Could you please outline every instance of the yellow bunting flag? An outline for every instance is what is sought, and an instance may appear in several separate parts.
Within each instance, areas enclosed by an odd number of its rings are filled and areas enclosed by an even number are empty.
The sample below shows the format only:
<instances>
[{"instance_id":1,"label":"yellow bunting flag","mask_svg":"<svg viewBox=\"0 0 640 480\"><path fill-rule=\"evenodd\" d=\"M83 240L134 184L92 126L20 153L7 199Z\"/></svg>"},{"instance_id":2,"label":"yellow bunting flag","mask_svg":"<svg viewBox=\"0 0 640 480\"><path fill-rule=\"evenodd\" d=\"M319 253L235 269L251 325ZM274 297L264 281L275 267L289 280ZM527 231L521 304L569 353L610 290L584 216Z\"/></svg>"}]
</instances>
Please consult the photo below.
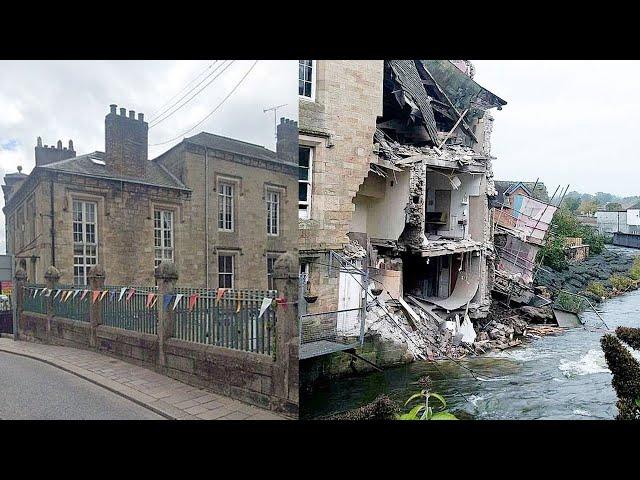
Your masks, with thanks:
<instances>
[{"instance_id":1,"label":"yellow bunting flag","mask_svg":"<svg viewBox=\"0 0 640 480\"><path fill-rule=\"evenodd\" d=\"M99 300L102 301L104 297L108 294L108 290L105 290L101 292Z\"/></svg>"}]
</instances>

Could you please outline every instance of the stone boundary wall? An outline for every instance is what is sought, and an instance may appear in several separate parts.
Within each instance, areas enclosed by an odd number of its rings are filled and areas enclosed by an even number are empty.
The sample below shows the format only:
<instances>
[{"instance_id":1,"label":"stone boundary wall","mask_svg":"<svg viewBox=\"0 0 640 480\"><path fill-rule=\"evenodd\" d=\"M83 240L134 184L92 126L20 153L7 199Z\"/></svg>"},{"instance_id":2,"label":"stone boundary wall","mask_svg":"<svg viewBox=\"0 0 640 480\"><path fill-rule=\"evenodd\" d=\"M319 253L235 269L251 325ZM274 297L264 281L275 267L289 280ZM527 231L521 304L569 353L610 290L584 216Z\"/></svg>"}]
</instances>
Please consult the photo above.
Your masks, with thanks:
<instances>
[{"instance_id":1,"label":"stone boundary wall","mask_svg":"<svg viewBox=\"0 0 640 480\"><path fill-rule=\"evenodd\" d=\"M22 269L16 272L16 311L18 318L17 340L21 340L93 350L158 372L193 386L210 390L250 404L286 414L298 418L298 350L295 301L297 297L297 270L290 255L285 253L276 263L274 270L276 285L291 304L288 309L279 309L274 338L276 352L271 356L180 340L172 337L173 314L158 307L158 334L143 333L103 325L100 304L91 305L89 323L53 315L53 299L48 300L46 314L24 311L23 305L26 274ZM157 275L160 295L174 290L177 274L172 264L165 264L164 268L159 267ZM104 288L104 270L97 265L90 273L91 289ZM48 288L55 288L59 276L54 267L47 270Z\"/></svg>"}]
</instances>

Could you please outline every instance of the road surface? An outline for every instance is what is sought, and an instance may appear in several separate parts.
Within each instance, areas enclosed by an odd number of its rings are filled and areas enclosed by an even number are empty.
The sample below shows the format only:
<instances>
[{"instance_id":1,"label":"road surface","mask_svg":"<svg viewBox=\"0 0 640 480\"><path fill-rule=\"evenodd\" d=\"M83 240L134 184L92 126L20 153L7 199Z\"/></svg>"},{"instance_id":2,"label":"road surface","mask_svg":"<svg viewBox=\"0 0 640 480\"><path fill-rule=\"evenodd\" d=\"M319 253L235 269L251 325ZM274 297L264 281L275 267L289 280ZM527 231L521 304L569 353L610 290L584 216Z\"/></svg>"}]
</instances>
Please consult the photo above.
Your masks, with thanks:
<instances>
[{"instance_id":1,"label":"road surface","mask_svg":"<svg viewBox=\"0 0 640 480\"><path fill-rule=\"evenodd\" d=\"M165 418L129 400L79 377L42 362L21 356L0 352L0 419L30 420L123 420L146 419L163 419Z\"/></svg>"}]
</instances>

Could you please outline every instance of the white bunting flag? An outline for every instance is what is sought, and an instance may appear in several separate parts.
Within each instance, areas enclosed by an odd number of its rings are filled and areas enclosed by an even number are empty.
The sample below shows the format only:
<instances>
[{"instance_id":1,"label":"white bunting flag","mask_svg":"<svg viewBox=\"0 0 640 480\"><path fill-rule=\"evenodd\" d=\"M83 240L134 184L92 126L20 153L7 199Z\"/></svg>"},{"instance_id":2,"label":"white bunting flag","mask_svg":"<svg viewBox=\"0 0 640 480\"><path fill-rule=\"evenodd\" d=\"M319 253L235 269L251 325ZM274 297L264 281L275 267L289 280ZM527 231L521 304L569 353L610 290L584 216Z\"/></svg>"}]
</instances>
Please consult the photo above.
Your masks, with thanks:
<instances>
[{"instance_id":1,"label":"white bunting flag","mask_svg":"<svg viewBox=\"0 0 640 480\"><path fill-rule=\"evenodd\" d=\"M39 289L35 288L37 289L34 289L33 296L33 298L35 298L37 294Z\"/></svg>"},{"instance_id":2,"label":"white bunting flag","mask_svg":"<svg viewBox=\"0 0 640 480\"><path fill-rule=\"evenodd\" d=\"M119 295L118 302L120 302L121 301L127 289L127 287L122 287Z\"/></svg>"},{"instance_id":3,"label":"white bunting flag","mask_svg":"<svg viewBox=\"0 0 640 480\"><path fill-rule=\"evenodd\" d=\"M47 289L47 292L45 296L48 297L50 297L52 292L52 289Z\"/></svg>"},{"instance_id":4,"label":"white bunting flag","mask_svg":"<svg viewBox=\"0 0 640 480\"><path fill-rule=\"evenodd\" d=\"M38 296L42 296L47 290L47 288L42 288L40 292L40 295Z\"/></svg>"},{"instance_id":5,"label":"white bunting flag","mask_svg":"<svg viewBox=\"0 0 640 480\"><path fill-rule=\"evenodd\" d=\"M272 303L272 298L265 297L262 302L259 315L258 318L259 318L264 314L267 309Z\"/></svg>"},{"instance_id":6,"label":"white bunting flag","mask_svg":"<svg viewBox=\"0 0 640 480\"><path fill-rule=\"evenodd\" d=\"M183 297L185 295L181 294L177 294L174 303L172 310L175 310L177 306Z\"/></svg>"},{"instance_id":7,"label":"white bunting flag","mask_svg":"<svg viewBox=\"0 0 640 480\"><path fill-rule=\"evenodd\" d=\"M56 294L54 296L54 301L57 298L60 293L61 295L62 290L59 290L59 288L56 292Z\"/></svg>"},{"instance_id":8,"label":"white bunting flag","mask_svg":"<svg viewBox=\"0 0 640 480\"><path fill-rule=\"evenodd\" d=\"M82 291L80 290L75 290L73 294L73 299L75 299L77 295Z\"/></svg>"}]
</instances>

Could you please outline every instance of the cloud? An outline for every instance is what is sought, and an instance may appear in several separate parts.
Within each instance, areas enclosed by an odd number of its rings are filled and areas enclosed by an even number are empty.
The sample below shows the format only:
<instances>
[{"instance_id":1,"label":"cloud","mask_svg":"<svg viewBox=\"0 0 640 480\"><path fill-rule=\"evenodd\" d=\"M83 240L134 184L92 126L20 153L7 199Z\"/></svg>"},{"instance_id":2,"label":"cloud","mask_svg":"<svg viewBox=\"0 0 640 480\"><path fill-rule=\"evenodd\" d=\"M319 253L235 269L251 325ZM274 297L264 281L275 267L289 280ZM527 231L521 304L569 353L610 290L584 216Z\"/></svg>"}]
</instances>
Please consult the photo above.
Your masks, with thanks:
<instances>
[{"instance_id":1,"label":"cloud","mask_svg":"<svg viewBox=\"0 0 640 480\"><path fill-rule=\"evenodd\" d=\"M634 132L640 128L640 91L637 87L637 79L640 74L640 61L495 61L483 60L473 62L476 67L475 80L509 102L501 111L492 111L495 118L491 152L498 157L493 166L496 179L518 179L534 181L539 177L551 192L559 185L570 185L570 190L593 193L603 191L623 196L638 194L637 169L640 155L635 145Z\"/></svg>"},{"instance_id":2,"label":"cloud","mask_svg":"<svg viewBox=\"0 0 640 480\"><path fill-rule=\"evenodd\" d=\"M0 176L15 171L20 164L26 174L34 167L34 149L37 137L42 136L43 144L54 145L60 139L65 144L71 138L79 155L104 148L104 119L110 104L144 113L147 119L192 80L205 71L214 60L197 61L0 61ZM297 61L273 61L261 60L229 99L206 121L186 136L191 136L203 131L224 135L275 149L275 134L272 112L262 112L266 108L282 104L288 105L278 111L278 117L283 116L297 120ZM207 115L229 93L252 64L252 60L240 60L234 62L223 74L182 109L149 131L149 143L158 143L179 135L189 129ZM149 158L154 158L181 140L149 149ZM0 213L0 252L5 250L4 216ZM0 208L5 201L0 198Z\"/></svg>"}]
</instances>

